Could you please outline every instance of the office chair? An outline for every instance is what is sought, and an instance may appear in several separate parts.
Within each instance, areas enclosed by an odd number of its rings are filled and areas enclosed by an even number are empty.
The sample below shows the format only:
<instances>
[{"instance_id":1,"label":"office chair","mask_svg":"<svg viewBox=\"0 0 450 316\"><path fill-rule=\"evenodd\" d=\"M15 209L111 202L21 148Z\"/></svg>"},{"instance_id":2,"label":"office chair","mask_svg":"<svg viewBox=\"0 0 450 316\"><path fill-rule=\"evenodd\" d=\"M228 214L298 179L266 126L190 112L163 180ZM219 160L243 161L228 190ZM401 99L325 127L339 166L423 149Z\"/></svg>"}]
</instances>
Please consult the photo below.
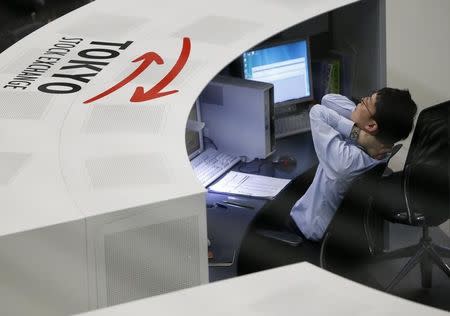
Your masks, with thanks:
<instances>
[{"instance_id":1,"label":"office chair","mask_svg":"<svg viewBox=\"0 0 450 316\"><path fill-rule=\"evenodd\" d=\"M390 291L420 262L422 287L430 288L432 284L432 265L437 265L450 279L450 266L443 261L441 257L450 257L450 249L434 243L429 234L429 228L438 226L448 220L450 215L449 168L449 123L450 101L425 109L419 115L403 171L385 179L380 185L383 190L378 191L378 196L374 199L375 203L373 211L379 213L390 222L422 227L422 239L415 245L388 252L382 252L374 257L376 261L411 257L385 290Z\"/></svg>"},{"instance_id":2,"label":"office chair","mask_svg":"<svg viewBox=\"0 0 450 316\"><path fill-rule=\"evenodd\" d=\"M241 243L238 258L238 275L254 272L289 264L304 261L323 267L320 263L323 259L323 243L305 240L297 247L271 237L263 232L270 230L285 229L285 223L292 207L295 203L306 191L315 175L317 165L289 183L277 197L262 209L258 213L250 224ZM360 242L364 236L361 212L369 200L368 194L375 191L378 179L381 177L387 166L387 162L378 165L356 178L347 192L340 207L332 221L323 240L330 241L328 255L334 254L333 249L352 249L349 253L354 254L364 252L367 242ZM402 146L398 145L393 150L393 155ZM357 210L354 212L347 212L347 210ZM336 243L345 247L335 246ZM342 257L342 251L337 255ZM329 238L331 235L336 238ZM338 231L344 234L336 233Z\"/></svg>"},{"instance_id":3,"label":"office chair","mask_svg":"<svg viewBox=\"0 0 450 316\"><path fill-rule=\"evenodd\" d=\"M319 257L319 264L321 268L328 270L356 281L361 281L357 272L360 266L368 260L374 251L379 251L384 242L383 237L383 221L379 215L367 211L373 207L374 197L374 193L378 189L379 184L387 170L388 162L380 164L356 178L345 195L343 200L326 231L322 240ZM392 150L391 158L400 149L401 143Z\"/></svg>"}]
</instances>

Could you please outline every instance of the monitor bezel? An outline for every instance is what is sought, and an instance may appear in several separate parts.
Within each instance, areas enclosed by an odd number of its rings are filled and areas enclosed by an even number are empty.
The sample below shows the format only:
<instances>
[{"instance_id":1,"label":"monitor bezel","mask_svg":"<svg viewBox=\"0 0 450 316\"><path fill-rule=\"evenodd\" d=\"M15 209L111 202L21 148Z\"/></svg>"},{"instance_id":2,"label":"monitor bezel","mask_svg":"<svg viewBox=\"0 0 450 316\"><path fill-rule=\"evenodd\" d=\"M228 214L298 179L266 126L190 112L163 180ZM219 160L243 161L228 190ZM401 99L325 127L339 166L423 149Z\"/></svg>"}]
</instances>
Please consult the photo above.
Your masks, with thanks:
<instances>
[{"instance_id":1,"label":"monitor bezel","mask_svg":"<svg viewBox=\"0 0 450 316\"><path fill-rule=\"evenodd\" d=\"M189 160L191 160L197 156L202 152L204 151L203 133L203 129L198 131L199 135L199 139L200 147L189 155L188 156ZM200 103L198 97L192 106L195 106L197 115L197 120L198 122L202 122L201 120L201 116ZM188 116L188 121L189 119L189 114ZM190 109L189 113L191 111Z\"/></svg>"},{"instance_id":2,"label":"monitor bezel","mask_svg":"<svg viewBox=\"0 0 450 316\"><path fill-rule=\"evenodd\" d=\"M241 78L245 79L244 69L243 64L244 54L248 52L262 49L300 42L305 41L307 46L306 48L308 68L308 75L310 95L304 97L286 100L281 102L274 103L274 107L278 108L302 103L314 100L313 89L312 71L310 47L310 37L304 37L300 38L279 40L274 40L263 42L247 50L239 56L239 74ZM252 80L251 78L246 80Z\"/></svg>"}]
</instances>

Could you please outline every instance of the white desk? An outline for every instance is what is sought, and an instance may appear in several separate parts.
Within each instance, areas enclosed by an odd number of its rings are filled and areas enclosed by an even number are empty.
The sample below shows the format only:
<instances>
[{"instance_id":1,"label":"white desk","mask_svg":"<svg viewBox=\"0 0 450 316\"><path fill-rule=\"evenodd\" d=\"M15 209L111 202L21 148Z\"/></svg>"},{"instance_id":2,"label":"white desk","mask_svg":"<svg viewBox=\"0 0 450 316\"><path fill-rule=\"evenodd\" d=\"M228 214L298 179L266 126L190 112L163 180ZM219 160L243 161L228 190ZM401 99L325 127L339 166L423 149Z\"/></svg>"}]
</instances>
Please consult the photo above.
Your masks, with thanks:
<instances>
[{"instance_id":1,"label":"white desk","mask_svg":"<svg viewBox=\"0 0 450 316\"><path fill-rule=\"evenodd\" d=\"M197 287L111 307L83 314L83 316L150 315L249 315L337 315L347 316L352 315L403 315L414 316L425 315L429 316L448 315L447 312L416 303L372 289L333 274L308 263L300 263Z\"/></svg>"},{"instance_id":2,"label":"white desk","mask_svg":"<svg viewBox=\"0 0 450 316\"><path fill-rule=\"evenodd\" d=\"M56 315L77 313L208 282L204 190L195 178L187 158L184 137L189 110L202 89L223 67L252 46L293 25L357 0L247 1L168 0L164 1L131 0L123 1L97 0L55 20L24 38L0 54L0 199L1 206L0 235L0 301L2 315ZM139 86L146 91L161 84L176 66L184 47L184 38L190 38L191 48L188 60L182 70L161 92L178 91L160 98L146 99L144 103L132 100ZM158 54L164 61L155 63L130 83L103 98L89 104L85 102L121 83L138 69L138 57L150 52Z\"/></svg>"}]
</instances>

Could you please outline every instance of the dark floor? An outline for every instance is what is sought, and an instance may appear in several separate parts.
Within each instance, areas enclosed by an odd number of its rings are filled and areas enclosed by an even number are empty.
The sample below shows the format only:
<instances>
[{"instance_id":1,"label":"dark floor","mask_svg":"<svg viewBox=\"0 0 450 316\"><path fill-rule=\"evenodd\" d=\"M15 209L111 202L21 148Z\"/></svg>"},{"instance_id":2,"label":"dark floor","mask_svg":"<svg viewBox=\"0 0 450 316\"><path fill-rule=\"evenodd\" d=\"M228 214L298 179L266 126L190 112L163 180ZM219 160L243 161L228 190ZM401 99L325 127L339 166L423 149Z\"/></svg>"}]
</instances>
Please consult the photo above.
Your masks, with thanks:
<instances>
[{"instance_id":1,"label":"dark floor","mask_svg":"<svg viewBox=\"0 0 450 316\"><path fill-rule=\"evenodd\" d=\"M436 266L433 267L433 273L432 288L424 290L421 286L420 268L417 266L393 289L392 294L417 302L450 311L450 279ZM368 270L376 283L367 285L377 288L376 282L385 287L402 268L409 259L405 259L398 259L386 262L371 265ZM419 229L399 224L390 226L390 249L395 249L415 244L419 241L421 233ZM450 236L438 228L432 228L430 232L431 237L435 243L446 247L450 247ZM450 266L450 257L443 260Z\"/></svg>"},{"instance_id":2,"label":"dark floor","mask_svg":"<svg viewBox=\"0 0 450 316\"><path fill-rule=\"evenodd\" d=\"M450 311L450 279L441 271L437 267L433 267L433 284L431 289L422 289L420 282L420 270L417 265L392 291L392 294L420 303ZM406 263L407 259L400 259L390 262L381 264L371 267L370 272L375 278L378 283L385 286L392 280L396 272L400 270L402 266ZM373 284L366 284L378 289L378 286ZM450 263L448 259L445 262Z\"/></svg>"},{"instance_id":3,"label":"dark floor","mask_svg":"<svg viewBox=\"0 0 450 316\"><path fill-rule=\"evenodd\" d=\"M433 275L432 288L424 290L421 286L420 271L419 267L415 267L392 291L391 294L420 303L445 310L450 311L450 280L438 267L433 267ZM366 265L354 270L351 274L346 276L353 280L374 288L381 290L389 284L396 274L404 265L408 259L397 259L391 261L374 264ZM416 243L420 238L420 231L404 225L391 225L390 230L390 249L395 249ZM234 264L232 267L220 267L210 268L210 282L231 278L236 276L236 269ZM439 228L434 228L429 232L434 242L450 248L450 237ZM448 264L450 264L450 259L443 259Z\"/></svg>"},{"instance_id":4,"label":"dark floor","mask_svg":"<svg viewBox=\"0 0 450 316\"><path fill-rule=\"evenodd\" d=\"M90 2L90 0L68 0L64 1L54 0L47 0L43 1L33 0L5 0L0 2L0 53L27 35L55 19L65 14Z\"/></svg>"}]
</instances>

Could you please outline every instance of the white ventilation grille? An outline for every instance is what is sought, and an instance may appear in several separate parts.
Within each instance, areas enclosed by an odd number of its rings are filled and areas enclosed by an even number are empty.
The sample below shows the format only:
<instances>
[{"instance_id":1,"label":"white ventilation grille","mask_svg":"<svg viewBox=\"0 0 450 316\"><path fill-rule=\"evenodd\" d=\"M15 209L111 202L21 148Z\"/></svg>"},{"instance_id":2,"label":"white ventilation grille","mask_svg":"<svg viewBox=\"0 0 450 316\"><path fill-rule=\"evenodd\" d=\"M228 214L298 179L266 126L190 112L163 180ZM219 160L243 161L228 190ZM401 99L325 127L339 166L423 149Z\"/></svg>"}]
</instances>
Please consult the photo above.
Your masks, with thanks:
<instances>
[{"instance_id":1,"label":"white ventilation grille","mask_svg":"<svg viewBox=\"0 0 450 316\"><path fill-rule=\"evenodd\" d=\"M172 58L164 58L164 65L159 65L155 64L155 65L148 68L136 77L132 82L136 85L147 85L150 83L154 85L155 84L165 77L176 63L178 59ZM178 88L173 86L173 84L179 82L179 77L185 77L186 74L197 73L201 68L200 62L193 60L189 59L177 77L165 87L162 91L172 90ZM138 64L134 63L129 65L126 69L120 72L115 78L116 81L121 81L132 73L138 66ZM147 90L151 88L151 86L144 86L144 89ZM180 39L180 45L179 50L181 51L182 42Z\"/></svg>"},{"instance_id":2,"label":"white ventilation grille","mask_svg":"<svg viewBox=\"0 0 450 316\"><path fill-rule=\"evenodd\" d=\"M242 39L248 34L257 30L263 25L256 23L238 19L221 16L206 16L193 23L173 34L174 36L183 37L187 34L193 39L207 43L223 46L224 45L232 45L232 43Z\"/></svg>"},{"instance_id":3,"label":"white ventilation grille","mask_svg":"<svg viewBox=\"0 0 450 316\"><path fill-rule=\"evenodd\" d=\"M17 54L14 59L7 64L0 68L0 73L6 74L10 74L10 81L12 81L14 77L18 75L34 62L35 62L39 56L44 56L45 50L46 49L42 49L32 48ZM49 69L43 73L38 77L46 76L50 76L51 74ZM52 65L52 68L57 66ZM45 59L42 61L47 62Z\"/></svg>"},{"instance_id":4,"label":"white ventilation grille","mask_svg":"<svg viewBox=\"0 0 450 316\"><path fill-rule=\"evenodd\" d=\"M172 178L162 155L158 153L152 153L150 154L130 155L116 156L94 159L86 161L86 166L92 185L94 189L101 189L123 187L131 187L152 185L167 184L172 182Z\"/></svg>"},{"instance_id":5,"label":"white ventilation grille","mask_svg":"<svg viewBox=\"0 0 450 316\"><path fill-rule=\"evenodd\" d=\"M162 104L157 104L145 105L139 104L117 105L107 105L97 104L92 110L83 127L83 131L90 134L107 133L144 133L159 134L166 121L167 106Z\"/></svg>"},{"instance_id":6,"label":"white ventilation grille","mask_svg":"<svg viewBox=\"0 0 450 316\"><path fill-rule=\"evenodd\" d=\"M195 87L197 89L196 83L198 80L198 76L203 73L207 65L206 62L202 61L189 59L177 77L165 87L163 88L162 92L173 90L185 91L190 90ZM175 64L176 64L177 60L173 58L164 58L164 65L157 65L148 68L137 77L133 81L136 86L140 85L143 86L146 91L151 88L166 76ZM132 64L114 78L117 81L121 81L134 71L139 66L135 64ZM181 50L181 45L182 41L180 39L180 52Z\"/></svg>"},{"instance_id":7,"label":"white ventilation grille","mask_svg":"<svg viewBox=\"0 0 450 316\"><path fill-rule=\"evenodd\" d=\"M156 224L137 229L126 231L105 236L105 249L107 304L109 306L190 287L200 284L199 232L198 219L195 215L187 218Z\"/></svg>"},{"instance_id":8,"label":"white ventilation grille","mask_svg":"<svg viewBox=\"0 0 450 316\"><path fill-rule=\"evenodd\" d=\"M134 79L133 80L133 84L137 86L142 85L149 83L155 83L162 79L166 75L170 69L169 67L175 63L175 61L164 57L164 65L159 65L154 63L149 67L147 68ZM132 73L138 68L140 63L131 63L115 77L115 81L119 82L120 81L127 77ZM151 87L144 86L144 90L150 89Z\"/></svg>"},{"instance_id":9,"label":"white ventilation grille","mask_svg":"<svg viewBox=\"0 0 450 316\"><path fill-rule=\"evenodd\" d=\"M197 83L200 75L204 74L208 66L206 62L192 60L188 61L181 74L174 82L174 87L172 87L181 91L188 91L194 89L198 89Z\"/></svg>"},{"instance_id":10,"label":"white ventilation grille","mask_svg":"<svg viewBox=\"0 0 450 316\"><path fill-rule=\"evenodd\" d=\"M25 153L20 153L2 152L0 155L0 185L3 186L8 185L26 164L29 159L31 158L31 154Z\"/></svg>"},{"instance_id":11,"label":"white ventilation grille","mask_svg":"<svg viewBox=\"0 0 450 316\"><path fill-rule=\"evenodd\" d=\"M17 92L8 92L2 91L2 98L0 101L0 119L29 119L36 120L42 118L50 105L52 99L51 95L40 92L27 92L23 91Z\"/></svg>"},{"instance_id":12,"label":"white ventilation grille","mask_svg":"<svg viewBox=\"0 0 450 316\"><path fill-rule=\"evenodd\" d=\"M74 23L62 29L59 33L66 34L81 34L84 36L88 36L101 39L101 37L110 38L113 33L117 37L118 35L132 32L135 29L149 21L145 18L127 16L120 16L96 12L85 16Z\"/></svg>"}]
</instances>

